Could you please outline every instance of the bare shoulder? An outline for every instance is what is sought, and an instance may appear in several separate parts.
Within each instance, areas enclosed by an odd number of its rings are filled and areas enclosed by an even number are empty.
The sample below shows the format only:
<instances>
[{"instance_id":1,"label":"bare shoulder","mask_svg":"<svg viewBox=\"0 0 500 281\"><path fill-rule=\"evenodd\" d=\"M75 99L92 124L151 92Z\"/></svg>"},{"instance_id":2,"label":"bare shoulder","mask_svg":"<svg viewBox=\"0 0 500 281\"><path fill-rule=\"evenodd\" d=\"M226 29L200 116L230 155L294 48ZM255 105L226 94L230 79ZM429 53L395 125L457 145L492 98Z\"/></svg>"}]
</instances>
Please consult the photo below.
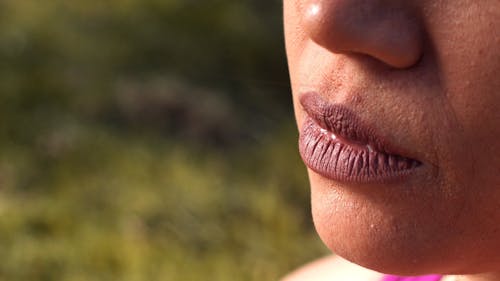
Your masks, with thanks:
<instances>
[{"instance_id":1,"label":"bare shoulder","mask_svg":"<svg viewBox=\"0 0 500 281\"><path fill-rule=\"evenodd\" d=\"M350 262L338 256L331 255L314 261L303 266L292 272L283 278L281 281L335 281L337 280L342 281L346 280L355 281L380 281L383 275L380 273L370 270L364 268Z\"/></svg>"}]
</instances>

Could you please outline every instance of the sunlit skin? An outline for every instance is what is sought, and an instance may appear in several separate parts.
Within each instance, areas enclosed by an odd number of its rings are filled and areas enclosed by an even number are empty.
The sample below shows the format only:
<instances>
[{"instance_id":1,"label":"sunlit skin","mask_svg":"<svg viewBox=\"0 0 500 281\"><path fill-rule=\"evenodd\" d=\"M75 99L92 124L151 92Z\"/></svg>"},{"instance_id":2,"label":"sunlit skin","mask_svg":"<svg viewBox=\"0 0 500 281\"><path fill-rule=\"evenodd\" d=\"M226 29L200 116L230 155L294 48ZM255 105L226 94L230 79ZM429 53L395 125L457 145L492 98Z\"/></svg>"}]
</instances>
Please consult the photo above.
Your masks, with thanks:
<instances>
[{"instance_id":1,"label":"sunlit skin","mask_svg":"<svg viewBox=\"0 0 500 281\"><path fill-rule=\"evenodd\" d=\"M423 165L405 179L386 183L337 181L308 169L311 188L313 220L320 237L333 252L353 263L334 261L331 271L345 267L351 275L371 273L365 280L380 280L379 272L403 275L443 274L448 281L460 274L460 280L500 280L500 0L284 0L285 37L297 124L300 132L307 115L299 99L307 92L315 92L330 103L346 106L380 135L404 151L404 156L419 160ZM314 271L314 264L304 271Z\"/></svg>"}]
</instances>

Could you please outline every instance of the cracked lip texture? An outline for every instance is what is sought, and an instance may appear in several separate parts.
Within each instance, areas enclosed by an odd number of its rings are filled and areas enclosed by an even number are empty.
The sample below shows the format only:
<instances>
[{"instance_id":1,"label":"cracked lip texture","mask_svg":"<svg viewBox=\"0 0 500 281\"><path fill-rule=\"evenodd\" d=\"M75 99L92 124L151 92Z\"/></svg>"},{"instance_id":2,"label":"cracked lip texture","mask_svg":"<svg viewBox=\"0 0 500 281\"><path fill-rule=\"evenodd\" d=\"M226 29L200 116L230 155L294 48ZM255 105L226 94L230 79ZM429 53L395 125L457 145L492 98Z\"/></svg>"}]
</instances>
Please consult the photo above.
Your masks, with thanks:
<instances>
[{"instance_id":1,"label":"cracked lip texture","mask_svg":"<svg viewBox=\"0 0 500 281\"><path fill-rule=\"evenodd\" d=\"M419 161L396 154L389 144L382 138L377 135L371 127L365 125L353 111L341 104L330 104L317 93L311 92L302 95L300 99L301 104L308 115L302 127L299 139L299 151L304 162L310 169L327 178L342 182L368 183L373 182L388 182L403 178L422 165Z\"/></svg>"}]
</instances>

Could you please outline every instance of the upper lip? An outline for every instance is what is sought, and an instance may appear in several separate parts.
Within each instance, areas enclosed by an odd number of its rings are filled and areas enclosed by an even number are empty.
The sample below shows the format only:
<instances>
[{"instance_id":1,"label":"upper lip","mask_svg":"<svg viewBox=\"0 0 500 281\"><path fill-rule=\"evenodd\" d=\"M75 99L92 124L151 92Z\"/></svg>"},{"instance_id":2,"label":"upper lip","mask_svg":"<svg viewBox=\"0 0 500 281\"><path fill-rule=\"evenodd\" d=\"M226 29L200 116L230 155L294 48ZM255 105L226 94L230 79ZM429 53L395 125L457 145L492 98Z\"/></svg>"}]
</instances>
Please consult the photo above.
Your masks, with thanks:
<instances>
[{"instance_id":1,"label":"upper lip","mask_svg":"<svg viewBox=\"0 0 500 281\"><path fill-rule=\"evenodd\" d=\"M400 155L400 149L389 143L383 138L378 135L373 128L367 125L359 118L357 114L344 105L340 104L331 104L324 100L318 93L313 92L309 92L303 94L300 98L300 102L306 112L319 126L341 138L349 142L362 145L366 145L375 150L384 153L396 155Z\"/></svg>"}]
</instances>

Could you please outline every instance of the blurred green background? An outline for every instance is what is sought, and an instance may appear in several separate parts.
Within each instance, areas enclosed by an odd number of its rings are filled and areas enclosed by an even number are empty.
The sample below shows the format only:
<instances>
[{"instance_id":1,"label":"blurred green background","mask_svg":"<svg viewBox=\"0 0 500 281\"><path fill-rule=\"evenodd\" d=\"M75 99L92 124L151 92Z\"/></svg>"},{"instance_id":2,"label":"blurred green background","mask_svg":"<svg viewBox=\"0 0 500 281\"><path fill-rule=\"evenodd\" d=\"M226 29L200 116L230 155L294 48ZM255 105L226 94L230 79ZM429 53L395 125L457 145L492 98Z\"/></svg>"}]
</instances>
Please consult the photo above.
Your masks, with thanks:
<instances>
[{"instance_id":1,"label":"blurred green background","mask_svg":"<svg viewBox=\"0 0 500 281\"><path fill-rule=\"evenodd\" d=\"M298 155L281 25L281 1L275 0L72 0L2 0L0 7L0 280L275 280L293 268L326 252L313 230L310 213L307 177Z\"/></svg>"}]
</instances>

